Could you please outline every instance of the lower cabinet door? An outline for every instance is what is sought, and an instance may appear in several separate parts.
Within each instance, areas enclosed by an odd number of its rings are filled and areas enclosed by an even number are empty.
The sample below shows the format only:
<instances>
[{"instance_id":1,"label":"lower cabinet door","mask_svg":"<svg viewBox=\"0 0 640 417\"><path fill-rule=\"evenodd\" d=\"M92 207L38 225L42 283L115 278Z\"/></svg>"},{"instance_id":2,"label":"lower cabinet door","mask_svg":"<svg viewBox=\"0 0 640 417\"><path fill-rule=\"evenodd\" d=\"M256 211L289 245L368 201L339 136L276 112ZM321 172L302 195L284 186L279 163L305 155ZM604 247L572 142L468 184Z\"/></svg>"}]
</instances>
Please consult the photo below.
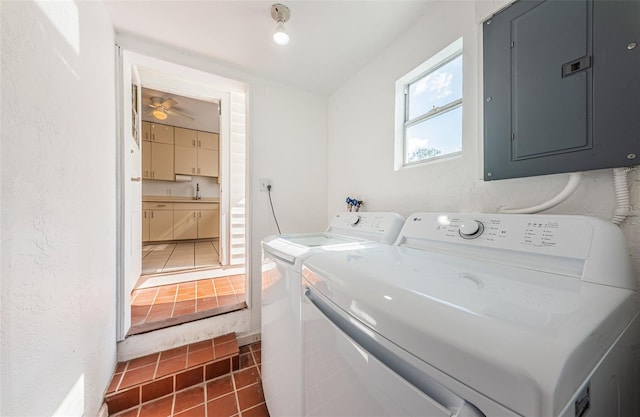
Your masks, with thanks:
<instances>
[{"instance_id":1,"label":"lower cabinet door","mask_svg":"<svg viewBox=\"0 0 640 417\"><path fill-rule=\"evenodd\" d=\"M175 240L186 239L194 239L198 237L198 217L197 219L198 212L194 210L186 210L174 209L174 228L173 232Z\"/></svg>"},{"instance_id":2,"label":"lower cabinet door","mask_svg":"<svg viewBox=\"0 0 640 417\"><path fill-rule=\"evenodd\" d=\"M219 209L214 209L212 210L200 210L198 220L198 238L219 238Z\"/></svg>"},{"instance_id":3,"label":"lower cabinet door","mask_svg":"<svg viewBox=\"0 0 640 417\"><path fill-rule=\"evenodd\" d=\"M173 210L150 210L149 231L149 240L154 241L173 240Z\"/></svg>"}]
</instances>

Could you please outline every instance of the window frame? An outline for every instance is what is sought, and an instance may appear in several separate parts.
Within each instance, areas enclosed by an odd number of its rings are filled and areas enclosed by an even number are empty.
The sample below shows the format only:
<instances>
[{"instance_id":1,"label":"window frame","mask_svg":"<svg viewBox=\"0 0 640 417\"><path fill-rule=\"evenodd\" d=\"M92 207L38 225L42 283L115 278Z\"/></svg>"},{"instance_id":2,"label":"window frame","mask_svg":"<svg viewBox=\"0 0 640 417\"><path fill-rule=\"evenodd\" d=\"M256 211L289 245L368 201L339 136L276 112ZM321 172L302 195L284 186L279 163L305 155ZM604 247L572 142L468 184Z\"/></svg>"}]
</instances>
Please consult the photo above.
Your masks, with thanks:
<instances>
[{"instance_id":1,"label":"window frame","mask_svg":"<svg viewBox=\"0 0 640 417\"><path fill-rule=\"evenodd\" d=\"M457 58L462 56L464 65L463 42L462 36L417 67L396 81L395 94L396 98L395 115L395 170L417 166L432 162L459 156L462 154L462 150L415 161L410 162L406 161L406 135L407 129L420 123L459 108L463 109L464 97L464 79L462 97L445 105L428 111L409 120L409 88L413 84ZM463 70L461 76L464 77L464 68Z\"/></svg>"}]
</instances>

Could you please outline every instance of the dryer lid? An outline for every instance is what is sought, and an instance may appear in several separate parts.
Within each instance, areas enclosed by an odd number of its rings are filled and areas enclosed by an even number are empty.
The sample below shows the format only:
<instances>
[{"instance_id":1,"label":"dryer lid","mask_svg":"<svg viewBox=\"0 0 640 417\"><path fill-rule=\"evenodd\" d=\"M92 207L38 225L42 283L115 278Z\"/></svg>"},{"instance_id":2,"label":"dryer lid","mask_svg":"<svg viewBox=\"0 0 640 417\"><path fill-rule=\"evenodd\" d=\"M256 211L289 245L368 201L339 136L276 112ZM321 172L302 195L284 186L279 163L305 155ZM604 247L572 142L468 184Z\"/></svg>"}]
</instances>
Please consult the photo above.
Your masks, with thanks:
<instances>
[{"instance_id":1,"label":"dryer lid","mask_svg":"<svg viewBox=\"0 0 640 417\"><path fill-rule=\"evenodd\" d=\"M380 245L363 249L313 255L304 262L303 276L319 291L339 307L382 336L434 367L522 415L557 415L615 340L638 311L638 296L631 290L600 285L520 267L490 263L439 253L403 247Z\"/></svg>"}]
</instances>

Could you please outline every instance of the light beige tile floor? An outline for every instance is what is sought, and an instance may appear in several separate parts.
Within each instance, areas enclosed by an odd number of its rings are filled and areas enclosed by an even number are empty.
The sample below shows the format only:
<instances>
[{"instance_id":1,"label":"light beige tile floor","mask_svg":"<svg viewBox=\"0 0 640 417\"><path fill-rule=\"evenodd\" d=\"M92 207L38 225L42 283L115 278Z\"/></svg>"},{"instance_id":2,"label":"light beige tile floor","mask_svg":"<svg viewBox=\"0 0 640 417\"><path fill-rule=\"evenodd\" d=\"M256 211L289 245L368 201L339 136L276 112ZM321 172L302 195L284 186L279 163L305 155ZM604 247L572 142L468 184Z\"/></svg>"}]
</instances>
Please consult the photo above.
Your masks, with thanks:
<instances>
[{"instance_id":1,"label":"light beige tile floor","mask_svg":"<svg viewBox=\"0 0 640 417\"><path fill-rule=\"evenodd\" d=\"M219 266L219 242L217 239L210 241L177 243L147 244L143 245L142 254L142 275L179 271L198 268L202 268Z\"/></svg>"}]
</instances>

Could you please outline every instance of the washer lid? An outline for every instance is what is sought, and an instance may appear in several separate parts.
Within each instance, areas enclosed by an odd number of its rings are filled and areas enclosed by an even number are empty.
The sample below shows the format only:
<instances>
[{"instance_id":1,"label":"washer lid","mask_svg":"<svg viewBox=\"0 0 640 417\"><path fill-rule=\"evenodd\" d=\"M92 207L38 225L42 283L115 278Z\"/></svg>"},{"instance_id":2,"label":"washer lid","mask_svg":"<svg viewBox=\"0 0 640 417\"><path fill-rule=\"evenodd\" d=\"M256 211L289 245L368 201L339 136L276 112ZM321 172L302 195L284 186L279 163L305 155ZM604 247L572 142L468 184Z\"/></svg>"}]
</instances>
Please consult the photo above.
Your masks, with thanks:
<instances>
[{"instance_id":1,"label":"washer lid","mask_svg":"<svg viewBox=\"0 0 640 417\"><path fill-rule=\"evenodd\" d=\"M436 368L521 415L557 415L638 311L638 297L633 291L590 283L558 275L438 253L394 246L380 245L357 250L315 254L304 262L303 275L315 288L345 311L384 337Z\"/></svg>"},{"instance_id":2,"label":"washer lid","mask_svg":"<svg viewBox=\"0 0 640 417\"><path fill-rule=\"evenodd\" d=\"M355 249L359 246L373 242L368 240L359 238L332 234L322 232L318 233L294 234L269 236L263 240L263 248L268 251L292 263L293 263L299 258L309 254L313 249L336 249L341 247L347 249Z\"/></svg>"}]
</instances>

